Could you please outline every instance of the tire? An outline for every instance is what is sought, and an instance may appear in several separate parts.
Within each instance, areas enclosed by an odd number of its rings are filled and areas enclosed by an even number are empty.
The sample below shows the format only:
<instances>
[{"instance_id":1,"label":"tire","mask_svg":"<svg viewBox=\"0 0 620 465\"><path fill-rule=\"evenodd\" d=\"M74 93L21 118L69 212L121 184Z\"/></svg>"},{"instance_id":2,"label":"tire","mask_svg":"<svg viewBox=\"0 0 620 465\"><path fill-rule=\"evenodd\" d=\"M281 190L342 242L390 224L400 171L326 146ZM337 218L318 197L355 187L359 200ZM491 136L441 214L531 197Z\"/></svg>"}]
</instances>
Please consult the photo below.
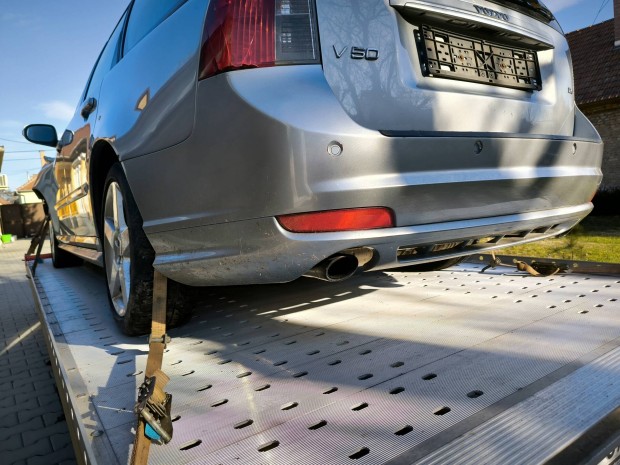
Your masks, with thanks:
<instances>
[{"instance_id":1,"label":"tire","mask_svg":"<svg viewBox=\"0 0 620 465\"><path fill-rule=\"evenodd\" d=\"M404 271L425 272L429 272L442 270L458 264L465 260L467 256L463 257L459 257L447 259L431 262L419 264L411 265L403 267L398 268L397 270Z\"/></svg>"},{"instance_id":2,"label":"tire","mask_svg":"<svg viewBox=\"0 0 620 465\"><path fill-rule=\"evenodd\" d=\"M104 186L104 192L99 223L109 301L115 319L124 333L130 335L146 334L150 332L152 311L154 270L152 265L155 257L155 253L143 230L143 222L120 163L116 163L110 168ZM172 327L184 322L190 317L186 306L181 284L168 280L167 303L167 326Z\"/></svg>"},{"instance_id":3,"label":"tire","mask_svg":"<svg viewBox=\"0 0 620 465\"><path fill-rule=\"evenodd\" d=\"M50 221L48 229L52 259L53 266L56 268L61 268L77 266L81 265L84 261L82 259L60 248L53 229L52 223Z\"/></svg>"}]
</instances>

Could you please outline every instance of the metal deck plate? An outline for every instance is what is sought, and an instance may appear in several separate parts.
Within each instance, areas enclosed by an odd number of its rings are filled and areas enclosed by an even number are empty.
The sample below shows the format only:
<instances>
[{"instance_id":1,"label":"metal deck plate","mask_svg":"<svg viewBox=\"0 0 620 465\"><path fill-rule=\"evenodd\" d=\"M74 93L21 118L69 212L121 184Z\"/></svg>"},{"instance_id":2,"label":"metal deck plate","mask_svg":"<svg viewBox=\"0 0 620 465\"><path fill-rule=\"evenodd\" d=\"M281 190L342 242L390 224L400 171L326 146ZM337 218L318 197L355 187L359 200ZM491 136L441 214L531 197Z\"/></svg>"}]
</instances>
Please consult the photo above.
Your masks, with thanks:
<instances>
[{"instance_id":1,"label":"metal deck plate","mask_svg":"<svg viewBox=\"0 0 620 465\"><path fill-rule=\"evenodd\" d=\"M506 268L479 274L481 266L468 264L447 271L421 274L404 271L364 274L338 285L305 279L285 285L204 289L190 323L171 332L172 341L164 358L164 371L172 378L166 389L173 394L174 437L170 445L151 448L151 464L268 464L354 464L409 463L419 459L442 464L458 450L468 449L457 436L471 429L474 447L494 453L490 463L538 463L574 439L575 425L590 425L620 404L620 282L617 277L592 277L574 274L542 278L514 274ZM108 308L103 275L89 268L54 270L47 262L36 270L45 313L60 323L52 325L58 343L66 345L81 376L94 409L85 413L105 435L93 437L92 442L109 439L120 464L128 462L136 417L131 412L146 360L147 341L121 336ZM542 428L551 434L538 434L534 452L524 462L523 437L520 427L530 434ZM606 398L591 409L592 396L602 396ZM568 409L581 419L566 415Z\"/></svg>"}]
</instances>

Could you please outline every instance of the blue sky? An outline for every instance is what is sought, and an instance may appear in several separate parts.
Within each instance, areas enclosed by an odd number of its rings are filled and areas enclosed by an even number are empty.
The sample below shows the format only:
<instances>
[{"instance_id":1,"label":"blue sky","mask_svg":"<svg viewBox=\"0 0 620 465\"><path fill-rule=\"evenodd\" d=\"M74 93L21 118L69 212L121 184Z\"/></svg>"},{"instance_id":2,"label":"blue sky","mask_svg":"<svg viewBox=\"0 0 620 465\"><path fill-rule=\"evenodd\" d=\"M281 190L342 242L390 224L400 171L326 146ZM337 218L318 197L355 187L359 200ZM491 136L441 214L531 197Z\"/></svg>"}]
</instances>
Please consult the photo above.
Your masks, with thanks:
<instances>
[{"instance_id":1,"label":"blue sky","mask_svg":"<svg viewBox=\"0 0 620 465\"><path fill-rule=\"evenodd\" d=\"M36 173L40 167L37 149L45 149L48 155L53 155L54 150L48 147L38 147L28 143L21 137L21 130L28 123L41 122L52 123L61 134L73 113L75 106L99 52L130 0L64 0L60 1L40 0L3 0L0 16L0 145L4 145L6 153L1 173L8 175L10 188L14 189L26 182L27 176ZM599 8L603 6L596 23L613 18L613 0L544 0L555 14L566 32L592 25Z\"/></svg>"},{"instance_id":2,"label":"blue sky","mask_svg":"<svg viewBox=\"0 0 620 465\"><path fill-rule=\"evenodd\" d=\"M20 132L26 124L38 122L54 124L61 134L72 116L91 69L103 45L128 4L130 0L63 0L59 1L41 0L5 0L1 2L0 17L0 144L5 146L5 155L1 173L8 175L10 188L14 189L26 182L28 174L35 174L40 168L38 149L43 148L49 156L56 152L51 147L39 147L25 141ZM36 150L30 153L15 153L26 150Z\"/></svg>"}]
</instances>

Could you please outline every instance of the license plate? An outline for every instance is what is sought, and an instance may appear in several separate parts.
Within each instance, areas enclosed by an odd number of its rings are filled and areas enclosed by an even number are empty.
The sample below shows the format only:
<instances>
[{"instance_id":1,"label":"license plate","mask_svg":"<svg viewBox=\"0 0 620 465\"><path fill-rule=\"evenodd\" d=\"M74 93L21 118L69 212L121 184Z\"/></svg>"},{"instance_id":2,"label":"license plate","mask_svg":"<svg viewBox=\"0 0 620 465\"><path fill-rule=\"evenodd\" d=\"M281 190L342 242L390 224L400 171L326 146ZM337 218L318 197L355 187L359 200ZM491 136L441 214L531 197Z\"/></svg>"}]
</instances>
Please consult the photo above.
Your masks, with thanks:
<instances>
[{"instance_id":1,"label":"license plate","mask_svg":"<svg viewBox=\"0 0 620 465\"><path fill-rule=\"evenodd\" d=\"M491 85L531 91L542 89L539 66L536 51L511 47L475 38L468 37L428 26L423 26L414 32L422 69L423 76L468 81Z\"/></svg>"}]
</instances>

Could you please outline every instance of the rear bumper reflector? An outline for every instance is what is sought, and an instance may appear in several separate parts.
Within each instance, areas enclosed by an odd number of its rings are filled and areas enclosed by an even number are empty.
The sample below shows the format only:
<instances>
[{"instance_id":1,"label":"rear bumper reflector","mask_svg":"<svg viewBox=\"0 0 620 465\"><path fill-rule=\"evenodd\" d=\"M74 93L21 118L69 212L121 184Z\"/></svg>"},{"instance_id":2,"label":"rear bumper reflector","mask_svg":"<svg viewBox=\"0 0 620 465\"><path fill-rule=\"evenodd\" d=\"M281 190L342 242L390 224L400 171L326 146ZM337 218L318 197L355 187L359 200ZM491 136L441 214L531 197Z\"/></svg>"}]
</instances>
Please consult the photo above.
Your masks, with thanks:
<instances>
[{"instance_id":1,"label":"rear bumper reflector","mask_svg":"<svg viewBox=\"0 0 620 465\"><path fill-rule=\"evenodd\" d=\"M332 232L389 228L395 226L394 215L391 209L382 207L373 207L369 208L359 208L305 213L277 216L276 219L283 228L291 232L302 233Z\"/></svg>"}]
</instances>

